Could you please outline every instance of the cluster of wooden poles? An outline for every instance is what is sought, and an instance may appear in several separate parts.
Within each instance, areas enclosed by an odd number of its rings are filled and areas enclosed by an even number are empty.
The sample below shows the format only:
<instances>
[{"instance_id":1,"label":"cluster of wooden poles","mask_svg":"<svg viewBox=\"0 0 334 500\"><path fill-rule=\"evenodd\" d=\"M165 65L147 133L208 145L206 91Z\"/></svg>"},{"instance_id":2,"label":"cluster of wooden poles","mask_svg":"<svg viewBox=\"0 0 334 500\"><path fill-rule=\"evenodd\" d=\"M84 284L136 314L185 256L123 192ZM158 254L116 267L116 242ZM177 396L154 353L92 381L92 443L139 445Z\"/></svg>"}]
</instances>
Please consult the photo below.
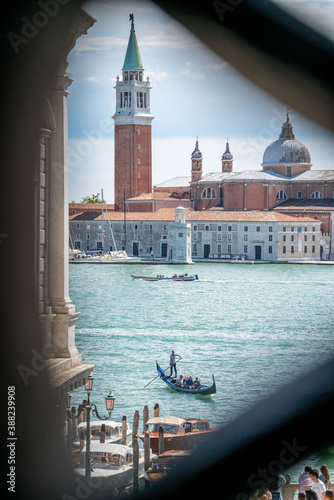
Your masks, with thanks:
<instances>
[{"instance_id":1,"label":"cluster of wooden poles","mask_svg":"<svg viewBox=\"0 0 334 500\"><path fill-rule=\"evenodd\" d=\"M140 414L138 410L136 410L133 417L132 434L133 462L133 493L137 495L139 486L139 445L137 435L139 431ZM79 415L78 418L73 418L77 411L75 407L72 407L69 413L72 414L72 418L68 415L67 421L68 425L68 441L69 449L72 449L72 444L77 435L77 426L81 423L86 421L86 412L84 408ZM149 419L149 409L147 405L145 405L143 411L143 432L145 432L144 439L144 462L145 472L150 466L150 440L149 433L144 431L146 424ZM125 445L127 438L127 416L122 416L122 438L121 443ZM164 452L164 435L162 427L159 427L159 455ZM105 424L102 423L101 427L100 440L101 444L105 442ZM79 436L80 442L80 451L82 450L85 444L85 433L81 432ZM160 417L160 408L158 403L154 405L153 417ZM145 487L149 487L149 483L145 482ZM83 400L83 408L85 402Z\"/></svg>"}]
</instances>

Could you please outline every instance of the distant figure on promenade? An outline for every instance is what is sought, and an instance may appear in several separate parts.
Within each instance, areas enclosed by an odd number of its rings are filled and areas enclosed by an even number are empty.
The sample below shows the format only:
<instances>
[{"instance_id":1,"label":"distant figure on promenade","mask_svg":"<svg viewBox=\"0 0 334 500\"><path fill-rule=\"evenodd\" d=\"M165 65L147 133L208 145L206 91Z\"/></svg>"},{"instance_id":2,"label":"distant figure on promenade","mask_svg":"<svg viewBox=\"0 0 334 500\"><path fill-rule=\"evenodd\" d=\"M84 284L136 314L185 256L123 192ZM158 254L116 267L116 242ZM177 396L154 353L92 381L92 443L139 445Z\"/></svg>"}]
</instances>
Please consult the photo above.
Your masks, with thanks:
<instances>
[{"instance_id":1,"label":"distant figure on promenade","mask_svg":"<svg viewBox=\"0 0 334 500\"><path fill-rule=\"evenodd\" d=\"M304 472L300 474L299 479L299 491L301 492L305 492L306 487L311 487L313 483L310 477L310 474L309 474L312 469L313 468L309 466L305 466L304 471Z\"/></svg>"},{"instance_id":2,"label":"distant figure on promenade","mask_svg":"<svg viewBox=\"0 0 334 500\"><path fill-rule=\"evenodd\" d=\"M327 465L322 465L320 468L321 475L320 473L319 478L319 480L323 481L323 483L325 484L326 490L329 486L330 482L330 476L329 472L328 467Z\"/></svg>"},{"instance_id":3,"label":"distant figure on promenade","mask_svg":"<svg viewBox=\"0 0 334 500\"><path fill-rule=\"evenodd\" d=\"M313 468L310 472L310 477L314 484L310 487L306 487L306 494L309 488L310 489L315 492L317 496L317 500L325 500L325 494L326 488L324 484L320 479L319 481L319 475L318 470L314 469Z\"/></svg>"},{"instance_id":4,"label":"distant figure on promenade","mask_svg":"<svg viewBox=\"0 0 334 500\"><path fill-rule=\"evenodd\" d=\"M180 355L177 354L176 355L174 350L172 350L172 352L170 356L170 366L171 364L170 371L170 375L171 377L173 373L173 369L174 369L175 377L177 377L176 362L176 356L180 358L178 359L182 359Z\"/></svg>"},{"instance_id":5,"label":"distant figure on promenade","mask_svg":"<svg viewBox=\"0 0 334 500\"><path fill-rule=\"evenodd\" d=\"M281 489L281 488L286 482L285 478L281 475L275 475L274 477L273 475L273 480L269 485L269 491L271 492L272 496L272 500L282 500Z\"/></svg>"},{"instance_id":6,"label":"distant figure on promenade","mask_svg":"<svg viewBox=\"0 0 334 500\"><path fill-rule=\"evenodd\" d=\"M334 494L333 490L329 489L327 491L326 489L325 496L326 500L334 500Z\"/></svg>"},{"instance_id":7,"label":"distant figure on promenade","mask_svg":"<svg viewBox=\"0 0 334 500\"><path fill-rule=\"evenodd\" d=\"M269 490L268 488L263 488L265 489L260 489L257 496L256 495L257 500L270 500L272 499L272 495Z\"/></svg>"}]
</instances>

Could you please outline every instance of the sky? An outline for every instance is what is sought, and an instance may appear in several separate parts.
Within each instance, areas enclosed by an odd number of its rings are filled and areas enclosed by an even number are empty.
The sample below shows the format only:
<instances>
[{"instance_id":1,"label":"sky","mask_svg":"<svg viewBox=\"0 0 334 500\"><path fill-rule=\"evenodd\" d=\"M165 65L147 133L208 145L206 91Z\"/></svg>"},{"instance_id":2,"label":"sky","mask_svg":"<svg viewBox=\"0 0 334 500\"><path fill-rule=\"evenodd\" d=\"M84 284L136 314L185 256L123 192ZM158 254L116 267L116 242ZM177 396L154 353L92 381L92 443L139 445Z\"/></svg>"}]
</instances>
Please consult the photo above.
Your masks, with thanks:
<instances>
[{"instance_id":1,"label":"sky","mask_svg":"<svg viewBox=\"0 0 334 500\"><path fill-rule=\"evenodd\" d=\"M221 156L224 152L227 138L234 158L234 171L260 170L264 151L269 144L277 139L286 116L287 106L257 87L209 49L185 28L150 1L132 0L96 0L84 3L83 8L97 20L87 34L80 37L68 58L68 74L74 81L69 88L68 106L69 154L69 201L80 202L83 197L102 192L107 203L114 203L114 123L112 119L115 109L115 84L117 75L121 76L130 30L129 14L133 12L137 40L145 72L143 77L149 76L151 84L151 112L155 118L152 123L152 172L153 186L176 176L190 176L190 158L197 136L203 157L203 174L221 171ZM334 169L334 136L290 107L289 112L296 139L305 144L311 154L312 168L324 170ZM281 0L275 0L278 4L296 13L303 20L334 40L334 0L290 0L288 4Z\"/></svg>"}]
</instances>

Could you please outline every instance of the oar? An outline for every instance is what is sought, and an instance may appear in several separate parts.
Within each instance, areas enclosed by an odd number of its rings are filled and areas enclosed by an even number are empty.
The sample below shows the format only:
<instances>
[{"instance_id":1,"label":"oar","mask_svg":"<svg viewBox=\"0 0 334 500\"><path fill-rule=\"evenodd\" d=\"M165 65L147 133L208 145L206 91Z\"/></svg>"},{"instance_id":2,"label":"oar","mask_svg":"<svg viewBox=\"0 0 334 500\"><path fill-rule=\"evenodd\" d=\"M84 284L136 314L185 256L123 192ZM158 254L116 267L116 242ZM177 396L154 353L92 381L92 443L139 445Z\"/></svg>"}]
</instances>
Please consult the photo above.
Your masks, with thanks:
<instances>
[{"instance_id":1,"label":"oar","mask_svg":"<svg viewBox=\"0 0 334 500\"><path fill-rule=\"evenodd\" d=\"M177 360L164 370L163 370L162 374L163 373L169 369L179 361L183 358L180 358ZM162 375L161 374L160 372L159 374L152 379L149 383L144 386L144 388L145 388L157 378Z\"/></svg>"}]
</instances>

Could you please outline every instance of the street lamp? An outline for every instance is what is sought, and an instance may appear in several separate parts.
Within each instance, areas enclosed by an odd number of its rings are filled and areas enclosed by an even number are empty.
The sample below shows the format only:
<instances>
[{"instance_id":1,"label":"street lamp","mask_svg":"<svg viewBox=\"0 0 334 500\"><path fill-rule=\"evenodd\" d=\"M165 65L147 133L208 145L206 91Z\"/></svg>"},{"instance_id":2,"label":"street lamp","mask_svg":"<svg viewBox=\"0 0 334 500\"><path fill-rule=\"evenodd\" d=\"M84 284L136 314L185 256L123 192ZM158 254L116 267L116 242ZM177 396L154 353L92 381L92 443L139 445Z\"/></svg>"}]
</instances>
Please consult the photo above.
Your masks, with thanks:
<instances>
[{"instance_id":1,"label":"street lamp","mask_svg":"<svg viewBox=\"0 0 334 500\"><path fill-rule=\"evenodd\" d=\"M83 410L86 410L86 458L85 475L86 479L90 479L91 475L90 462L90 412L92 411L96 416L100 420L107 420L109 419L114 408L115 398L111 391L105 399L106 403L106 408L108 412L108 416L100 416L97 409L96 405L90 402L90 394L92 390L94 378L92 376L88 376L86 381L85 388L87 395L87 401L80 405L78 409L78 413L73 415L68 412L68 416L73 419L79 417ZM67 409L71 408L71 395L67 392Z\"/></svg>"}]
</instances>

